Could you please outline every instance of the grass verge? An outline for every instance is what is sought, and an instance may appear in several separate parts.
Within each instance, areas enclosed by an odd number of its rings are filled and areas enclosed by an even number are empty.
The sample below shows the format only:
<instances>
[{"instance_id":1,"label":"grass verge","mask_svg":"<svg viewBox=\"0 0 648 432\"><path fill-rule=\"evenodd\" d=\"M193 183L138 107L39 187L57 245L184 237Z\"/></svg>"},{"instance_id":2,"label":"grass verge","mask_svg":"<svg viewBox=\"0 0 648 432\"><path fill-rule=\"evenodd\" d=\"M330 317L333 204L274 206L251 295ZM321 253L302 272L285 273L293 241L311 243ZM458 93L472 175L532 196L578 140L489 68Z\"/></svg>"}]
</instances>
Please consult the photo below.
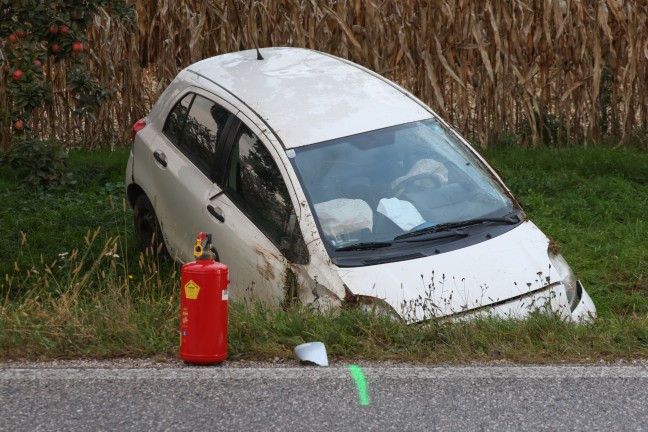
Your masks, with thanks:
<instances>
[{"instance_id":1,"label":"grass verge","mask_svg":"<svg viewBox=\"0 0 648 432\"><path fill-rule=\"evenodd\" d=\"M648 153L629 150L591 149L534 149L502 148L490 150L488 155L522 203L528 214L548 235L559 242L566 257L591 294L602 317L589 325L573 325L551 315L535 315L525 320L482 319L464 323L431 323L407 326L367 312L349 309L327 314L296 306L286 310L272 310L259 305L230 305L229 359L293 358L292 349L299 343L316 340L324 342L331 357L353 360L395 360L415 362L462 362L504 359L519 362L591 361L648 357L648 250L644 243L648 235ZM4 202L0 232L0 359L17 359L147 357L176 357L178 352L179 270L176 264L136 252L133 248L131 214L123 199L123 173L128 151L73 153L70 160L77 186L64 192L17 190L15 174L5 168L0 171L1 198Z\"/></svg>"},{"instance_id":2,"label":"grass verge","mask_svg":"<svg viewBox=\"0 0 648 432\"><path fill-rule=\"evenodd\" d=\"M630 316L646 316L648 312L648 192L648 151L593 147L556 149L548 148L527 149L517 148L500 148L489 151L489 158L502 174L507 184L515 194L532 220L551 238L559 244L562 252L578 278L582 280L596 304L599 315L603 317Z\"/></svg>"}]
</instances>

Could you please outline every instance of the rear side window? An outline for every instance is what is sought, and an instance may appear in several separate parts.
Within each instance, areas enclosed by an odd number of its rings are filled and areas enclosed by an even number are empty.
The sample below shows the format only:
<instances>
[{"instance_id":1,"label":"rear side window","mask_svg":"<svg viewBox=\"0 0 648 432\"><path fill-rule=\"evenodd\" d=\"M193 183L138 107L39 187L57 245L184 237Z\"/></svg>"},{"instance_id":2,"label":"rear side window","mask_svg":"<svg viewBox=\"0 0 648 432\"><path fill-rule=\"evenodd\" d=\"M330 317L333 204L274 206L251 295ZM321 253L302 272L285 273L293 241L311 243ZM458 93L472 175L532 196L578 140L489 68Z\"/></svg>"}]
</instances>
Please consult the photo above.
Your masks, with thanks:
<instances>
[{"instance_id":1,"label":"rear side window","mask_svg":"<svg viewBox=\"0 0 648 432\"><path fill-rule=\"evenodd\" d=\"M163 131L171 141L177 144L180 138L191 102L193 98L193 94L188 94L174 106L166 120L163 129Z\"/></svg>"},{"instance_id":2,"label":"rear side window","mask_svg":"<svg viewBox=\"0 0 648 432\"><path fill-rule=\"evenodd\" d=\"M204 174L210 177L216 154L217 146L230 115L228 111L212 101L199 95L190 94L181 100L173 109L168 117L163 130L169 138Z\"/></svg>"}]
</instances>

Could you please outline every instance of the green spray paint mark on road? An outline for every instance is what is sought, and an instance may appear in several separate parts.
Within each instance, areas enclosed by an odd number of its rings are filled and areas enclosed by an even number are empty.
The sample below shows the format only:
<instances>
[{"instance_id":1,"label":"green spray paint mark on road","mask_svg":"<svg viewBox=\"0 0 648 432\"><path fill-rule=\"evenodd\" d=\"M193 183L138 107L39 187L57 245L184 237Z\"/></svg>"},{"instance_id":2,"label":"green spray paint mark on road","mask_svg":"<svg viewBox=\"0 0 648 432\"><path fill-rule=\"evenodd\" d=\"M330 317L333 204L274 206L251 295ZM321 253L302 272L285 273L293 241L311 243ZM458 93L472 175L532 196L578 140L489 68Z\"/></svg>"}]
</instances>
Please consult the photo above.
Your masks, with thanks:
<instances>
[{"instance_id":1,"label":"green spray paint mark on road","mask_svg":"<svg viewBox=\"0 0 648 432\"><path fill-rule=\"evenodd\" d=\"M360 405L369 405L369 399L366 380L362 370L360 366L354 365L349 365L348 368L355 382L359 395L359 401Z\"/></svg>"}]
</instances>

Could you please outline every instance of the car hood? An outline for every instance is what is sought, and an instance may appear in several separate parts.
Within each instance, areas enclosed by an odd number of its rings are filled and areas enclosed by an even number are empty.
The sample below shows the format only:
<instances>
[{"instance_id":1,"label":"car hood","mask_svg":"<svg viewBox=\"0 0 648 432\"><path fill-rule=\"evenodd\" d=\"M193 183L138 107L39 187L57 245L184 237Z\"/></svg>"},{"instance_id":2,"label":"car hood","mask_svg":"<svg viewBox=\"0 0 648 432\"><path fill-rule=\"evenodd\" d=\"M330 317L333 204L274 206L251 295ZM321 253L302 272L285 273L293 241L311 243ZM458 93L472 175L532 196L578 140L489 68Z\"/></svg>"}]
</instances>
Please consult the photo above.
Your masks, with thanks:
<instances>
[{"instance_id":1,"label":"car hood","mask_svg":"<svg viewBox=\"0 0 648 432\"><path fill-rule=\"evenodd\" d=\"M531 221L526 221L506 233L481 243L442 254L421 258L370 266L337 269L339 276L353 295L379 298L387 303L407 322L415 322L437 317L466 312L490 306L495 306L507 301L521 299L560 281L560 277L551 266L548 254L549 240Z\"/></svg>"}]
</instances>

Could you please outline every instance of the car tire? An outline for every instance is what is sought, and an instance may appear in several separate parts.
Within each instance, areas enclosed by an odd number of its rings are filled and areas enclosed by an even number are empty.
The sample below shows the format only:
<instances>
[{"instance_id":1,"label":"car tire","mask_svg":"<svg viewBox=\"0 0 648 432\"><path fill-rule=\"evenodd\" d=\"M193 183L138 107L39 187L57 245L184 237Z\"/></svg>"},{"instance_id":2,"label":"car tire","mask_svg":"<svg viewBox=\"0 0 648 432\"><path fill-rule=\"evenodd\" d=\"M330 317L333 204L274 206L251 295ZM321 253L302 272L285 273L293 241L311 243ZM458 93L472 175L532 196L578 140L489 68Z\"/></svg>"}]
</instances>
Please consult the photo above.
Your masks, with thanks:
<instances>
[{"instance_id":1,"label":"car tire","mask_svg":"<svg viewBox=\"0 0 648 432\"><path fill-rule=\"evenodd\" d=\"M136 199L133 206L134 226L135 236L138 248L142 251L150 250L156 255L167 256L167 250L157 217L154 208L152 204L146 195L142 193Z\"/></svg>"}]
</instances>

